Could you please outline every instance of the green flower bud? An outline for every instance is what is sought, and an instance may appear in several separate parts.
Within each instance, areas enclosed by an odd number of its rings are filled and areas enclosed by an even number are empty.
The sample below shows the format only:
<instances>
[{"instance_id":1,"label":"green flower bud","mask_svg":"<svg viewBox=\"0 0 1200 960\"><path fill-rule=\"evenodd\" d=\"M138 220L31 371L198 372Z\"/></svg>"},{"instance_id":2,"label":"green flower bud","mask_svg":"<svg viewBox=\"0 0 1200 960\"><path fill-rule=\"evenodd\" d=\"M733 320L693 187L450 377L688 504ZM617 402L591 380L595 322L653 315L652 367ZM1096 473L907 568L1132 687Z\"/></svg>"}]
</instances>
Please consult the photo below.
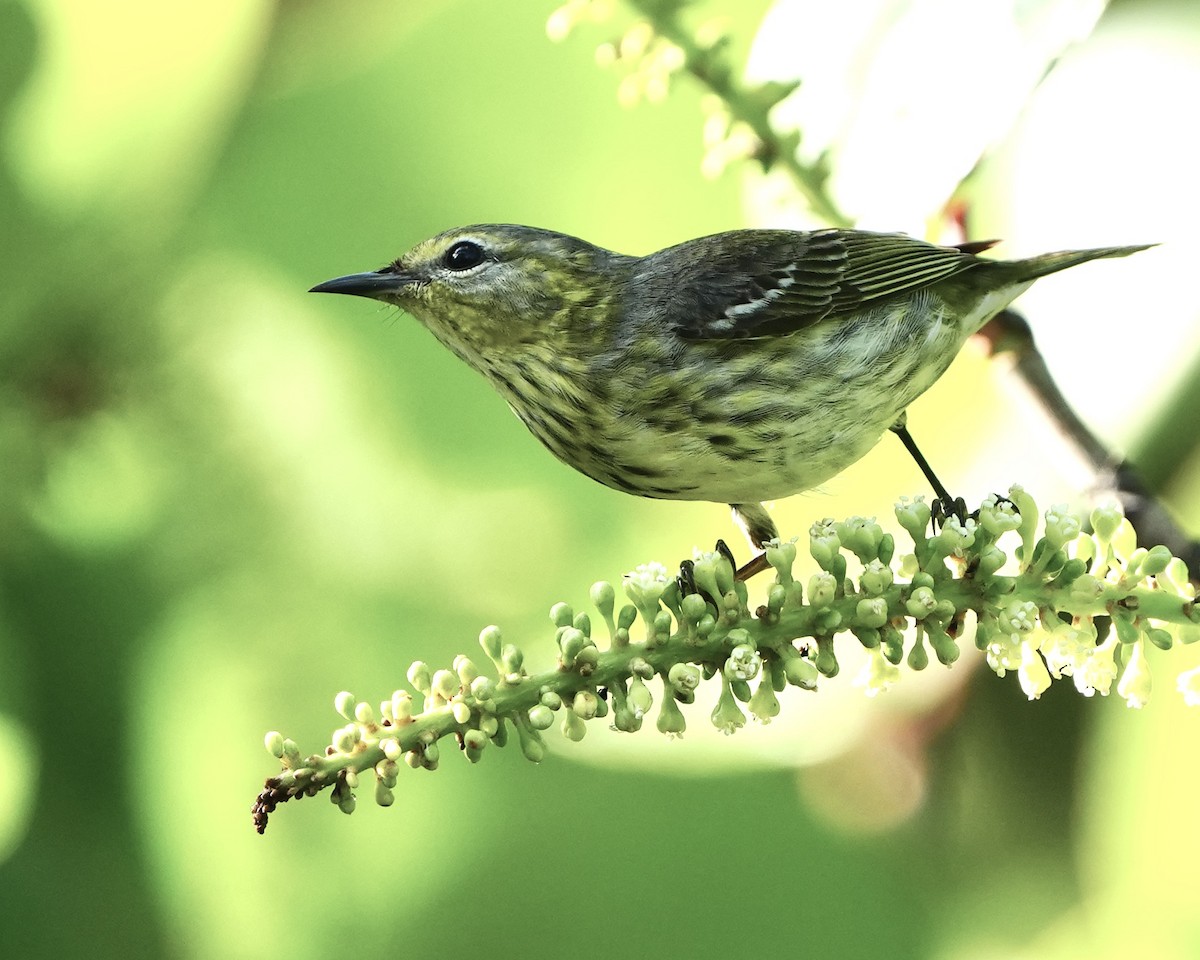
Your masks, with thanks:
<instances>
[{"instance_id":1,"label":"green flower bud","mask_svg":"<svg viewBox=\"0 0 1200 960\"><path fill-rule=\"evenodd\" d=\"M1104 584L1093 575L1085 573L1076 578L1070 585L1069 594L1073 600L1085 602L1093 602L1101 598L1104 591Z\"/></svg>"},{"instance_id":2,"label":"green flower bud","mask_svg":"<svg viewBox=\"0 0 1200 960\"><path fill-rule=\"evenodd\" d=\"M587 613L580 611L575 617L573 621L573 625L576 629L581 631L585 636L590 638L591 634L591 625L590 618Z\"/></svg>"},{"instance_id":3,"label":"green flower bud","mask_svg":"<svg viewBox=\"0 0 1200 960\"><path fill-rule=\"evenodd\" d=\"M414 661L410 666L407 672L407 677L411 685L421 694L428 696L431 691L430 671L427 665L422 661Z\"/></svg>"},{"instance_id":4,"label":"green flower bud","mask_svg":"<svg viewBox=\"0 0 1200 960\"><path fill-rule=\"evenodd\" d=\"M284 738L283 745L284 756L290 762L294 762L299 761L301 755L297 744L289 738Z\"/></svg>"},{"instance_id":5,"label":"green flower bud","mask_svg":"<svg viewBox=\"0 0 1200 960\"><path fill-rule=\"evenodd\" d=\"M486 655L499 667L502 648L502 638L500 630L496 625L490 625L482 630L479 637L480 644Z\"/></svg>"},{"instance_id":6,"label":"green flower bud","mask_svg":"<svg viewBox=\"0 0 1200 960\"><path fill-rule=\"evenodd\" d=\"M806 657L797 655L785 659L783 664L787 682L804 690L817 690L818 672L814 663Z\"/></svg>"},{"instance_id":7,"label":"green flower bud","mask_svg":"<svg viewBox=\"0 0 1200 960\"><path fill-rule=\"evenodd\" d=\"M725 639L725 643L731 650L739 646L752 645L749 632L744 628L731 628L727 633Z\"/></svg>"},{"instance_id":8,"label":"green flower bud","mask_svg":"<svg viewBox=\"0 0 1200 960\"><path fill-rule=\"evenodd\" d=\"M833 558L829 572L836 584L842 584L846 581L846 577L848 566L846 556L840 553Z\"/></svg>"},{"instance_id":9,"label":"green flower bud","mask_svg":"<svg viewBox=\"0 0 1200 960\"><path fill-rule=\"evenodd\" d=\"M947 666L955 662L960 657L960 650L957 644L946 632L939 628L932 629L927 626L926 634L940 663Z\"/></svg>"},{"instance_id":10,"label":"green flower bud","mask_svg":"<svg viewBox=\"0 0 1200 960\"><path fill-rule=\"evenodd\" d=\"M358 728L354 726L340 728L335 731L332 740L332 744L336 751L343 754L350 753L354 748L358 740Z\"/></svg>"},{"instance_id":11,"label":"green flower bud","mask_svg":"<svg viewBox=\"0 0 1200 960\"><path fill-rule=\"evenodd\" d=\"M988 545L980 551L975 577L980 580L989 580L1009 561L1007 555L995 545Z\"/></svg>"},{"instance_id":12,"label":"green flower bud","mask_svg":"<svg viewBox=\"0 0 1200 960\"><path fill-rule=\"evenodd\" d=\"M693 578L697 588L715 602L719 603L724 594L718 582L718 562L722 559L719 554L712 552L695 551L693 558Z\"/></svg>"},{"instance_id":13,"label":"green flower bud","mask_svg":"<svg viewBox=\"0 0 1200 960\"><path fill-rule=\"evenodd\" d=\"M460 683L456 674L449 670L439 669L432 675L431 686L433 693L444 701L448 701L460 692Z\"/></svg>"},{"instance_id":14,"label":"green flower bud","mask_svg":"<svg viewBox=\"0 0 1200 960\"><path fill-rule=\"evenodd\" d=\"M700 670L694 664L684 663L676 663L671 666L667 678L667 682L674 690L687 693L693 691L699 686L701 678Z\"/></svg>"},{"instance_id":15,"label":"green flower bud","mask_svg":"<svg viewBox=\"0 0 1200 960\"><path fill-rule=\"evenodd\" d=\"M928 654L924 646L922 632L918 630L914 643L908 654L907 663L910 668L915 671L920 671L925 669L928 665Z\"/></svg>"},{"instance_id":16,"label":"green flower bud","mask_svg":"<svg viewBox=\"0 0 1200 960\"><path fill-rule=\"evenodd\" d=\"M881 629L877 628L856 626L852 625L850 629L853 634L865 648L871 649L879 646L882 639Z\"/></svg>"},{"instance_id":17,"label":"green flower bud","mask_svg":"<svg viewBox=\"0 0 1200 960\"><path fill-rule=\"evenodd\" d=\"M717 705L714 709L711 716L712 723L724 734L730 735L745 724L746 719L734 699L728 680L722 678L722 690Z\"/></svg>"},{"instance_id":18,"label":"green flower bud","mask_svg":"<svg viewBox=\"0 0 1200 960\"><path fill-rule=\"evenodd\" d=\"M347 720L354 720L354 711L357 701L353 694L347 691L341 691L336 696L334 702L335 711Z\"/></svg>"},{"instance_id":19,"label":"green flower bud","mask_svg":"<svg viewBox=\"0 0 1200 960\"><path fill-rule=\"evenodd\" d=\"M1123 644L1133 644L1139 642L1141 637L1141 631L1128 614L1114 613L1112 622L1119 641Z\"/></svg>"},{"instance_id":20,"label":"green flower bud","mask_svg":"<svg viewBox=\"0 0 1200 960\"><path fill-rule=\"evenodd\" d=\"M570 668L574 666L576 658L581 650L590 644L590 640L580 631L569 626L559 630L559 644L561 652L561 660L564 667Z\"/></svg>"},{"instance_id":21,"label":"green flower bud","mask_svg":"<svg viewBox=\"0 0 1200 960\"><path fill-rule=\"evenodd\" d=\"M265 735L264 744L267 752L277 759L282 759L284 755L284 737L279 731L270 731Z\"/></svg>"},{"instance_id":22,"label":"green flower bud","mask_svg":"<svg viewBox=\"0 0 1200 960\"><path fill-rule=\"evenodd\" d=\"M507 681L514 677L519 678L523 673L523 652L516 646L512 644L507 644L502 648L501 657L501 667Z\"/></svg>"},{"instance_id":23,"label":"green flower bud","mask_svg":"<svg viewBox=\"0 0 1200 960\"><path fill-rule=\"evenodd\" d=\"M931 509L922 496L918 496L911 501L906 497L902 497L895 505L895 513L897 520L912 539L914 543L921 544L925 542L925 531L929 528L931 519Z\"/></svg>"},{"instance_id":24,"label":"green flower bud","mask_svg":"<svg viewBox=\"0 0 1200 960\"><path fill-rule=\"evenodd\" d=\"M681 599L681 612L685 622L692 626L696 624L708 613L708 605L701 594L690 594Z\"/></svg>"},{"instance_id":25,"label":"green flower bud","mask_svg":"<svg viewBox=\"0 0 1200 960\"><path fill-rule=\"evenodd\" d=\"M620 611L618 616L617 623L619 629L629 630L633 623L637 617L637 609L633 606L629 605L625 605Z\"/></svg>"},{"instance_id":26,"label":"green flower bud","mask_svg":"<svg viewBox=\"0 0 1200 960\"><path fill-rule=\"evenodd\" d=\"M933 613L937 606L937 597L929 587L922 586L912 590L905 606L907 613L916 620L921 620Z\"/></svg>"},{"instance_id":27,"label":"green flower bud","mask_svg":"<svg viewBox=\"0 0 1200 960\"><path fill-rule=\"evenodd\" d=\"M1142 562L1140 571L1143 576L1157 576L1163 573L1174 558L1169 549L1162 545L1157 545L1149 550Z\"/></svg>"},{"instance_id":28,"label":"green flower bud","mask_svg":"<svg viewBox=\"0 0 1200 960\"><path fill-rule=\"evenodd\" d=\"M1171 649L1173 645L1173 637L1170 631L1160 628L1149 628L1146 632L1146 637L1155 647L1165 650Z\"/></svg>"},{"instance_id":29,"label":"green flower bud","mask_svg":"<svg viewBox=\"0 0 1200 960\"><path fill-rule=\"evenodd\" d=\"M893 665L898 665L903 658L904 635L899 629L889 623L880 630L881 640L881 648L884 658Z\"/></svg>"},{"instance_id":30,"label":"green flower bud","mask_svg":"<svg viewBox=\"0 0 1200 960\"><path fill-rule=\"evenodd\" d=\"M880 540L878 551L878 559L880 563L886 567L890 567L894 556L895 548L895 541L893 535L889 533L884 533Z\"/></svg>"},{"instance_id":31,"label":"green flower bud","mask_svg":"<svg viewBox=\"0 0 1200 960\"><path fill-rule=\"evenodd\" d=\"M481 750L486 747L489 739L485 733L477 729L466 730L463 736L464 746L469 749L476 749Z\"/></svg>"},{"instance_id":32,"label":"green flower bud","mask_svg":"<svg viewBox=\"0 0 1200 960\"><path fill-rule=\"evenodd\" d=\"M1090 523L1097 538L1103 545L1112 541L1124 519L1123 511L1119 505L1113 504L1095 508L1090 515Z\"/></svg>"},{"instance_id":33,"label":"green flower bud","mask_svg":"<svg viewBox=\"0 0 1200 960\"><path fill-rule=\"evenodd\" d=\"M837 580L827 572L818 572L811 577L808 584L808 593L810 605L818 609L831 606L836 598Z\"/></svg>"},{"instance_id":34,"label":"green flower bud","mask_svg":"<svg viewBox=\"0 0 1200 960\"><path fill-rule=\"evenodd\" d=\"M840 612L835 609L827 608L816 612L813 622L815 632L830 637L841 628L842 620Z\"/></svg>"},{"instance_id":35,"label":"green flower bud","mask_svg":"<svg viewBox=\"0 0 1200 960\"><path fill-rule=\"evenodd\" d=\"M599 658L599 649L593 644L585 647L579 652L575 659L574 669L584 676L588 676L596 668Z\"/></svg>"},{"instance_id":36,"label":"green flower bud","mask_svg":"<svg viewBox=\"0 0 1200 960\"><path fill-rule=\"evenodd\" d=\"M580 742L586 734L586 723L572 710L563 711L561 722L561 732L564 737L574 742Z\"/></svg>"},{"instance_id":37,"label":"green flower bud","mask_svg":"<svg viewBox=\"0 0 1200 960\"><path fill-rule=\"evenodd\" d=\"M377 782L375 786L375 800L377 804L382 807L390 807L394 802L394 795L393 791L381 782Z\"/></svg>"},{"instance_id":38,"label":"green flower bud","mask_svg":"<svg viewBox=\"0 0 1200 960\"><path fill-rule=\"evenodd\" d=\"M874 518L851 517L837 525L838 536L842 544L853 552L864 565L877 558L883 535L883 530Z\"/></svg>"},{"instance_id":39,"label":"green flower bud","mask_svg":"<svg viewBox=\"0 0 1200 960\"><path fill-rule=\"evenodd\" d=\"M809 532L809 551L813 558L823 570L830 571L842 545L838 535L836 524L830 517L811 525Z\"/></svg>"},{"instance_id":40,"label":"green flower bud","mask_svg":"<svg viewBox=\"0 0 1200 960\"><path fill-rule=\"evenodd\" d=\"M861 590L866 595L876 597L880 596L893 585L894 577L891 569L877 559L867 563L859 580Z\"/></svg>"},{"instance_id":41,"label":"green flower bud","mask_svg":"<svg viewBox=\"0 0 1200 960\"><path fill-rule=\"evenodd\" d=\"M470 683L470 692L473 697L480 701L488 701L493 699L495 694L495 685L493 681L490 677L482 676L478 676Z\"/></svg>"},{"instance_id":42,"label":"green flower bud","mask_svg":"<svg viewBox=\"0 0 1200 960\"><path fill-rule=\"evenodd\" d=\"M439 764L440 758L440 746L435 742L426 745L423 750L423 766L428 770L435 770Z\"/></svg>"},{"instance_id":43,"label":"green flower bud","mask_svg":"<svg viewBox=\"0 0 1200 960\"><path fill-rule=\"evenodd\" d=\"M359 723L365 725L370 725L374 723L375 717L374 711L370 704L365 701L355 704L355 720Z\"/></svg>"},{"instance_id":44,"label":"green flower bud","mask_svg":"<svg viewBox=\"0 0 1200 960\"><path fill-rule=\"evenodd\" d=\"M553 605L550 610L550 618L556 627L572 626L574 615L572 609L569 605L564 602L560 602Z\"/></svg>"},{"instance_id":45,"label":"green flower bud","mask_svg":"<svg viewBox=\"0 0 1200 960\"><path fill-rule=\"evenodd\" d=\"M627 697L627 702L636 719L641 720L649 711L653 702L651 693L642 678L636 674L631 677Z\"/></svg>"},{"instance_id":46,"label":"green flower bud","mask_svg":"<svg viewBox=\"0 0 1200 960\"><path fill-rule=\"evenodd\" d=\"M394 787L398 776L398 764L393 761L385 759L376 764L374 770L377 780L385 786L390 787Z\"/></svg>"},{"instance_id":47,"label":"green flower bud","mask_svg":"<svg viewBox=\"0 0 1200 960\"><path fill-rule=\"evenodd\" d=\"M590 600L606 621L612 619L615 603L615 590L611 583L604 581L597 581L591 587L589 592Z\"/></svg>"},{"instance_id":48,"label":"green flower bud","mask_svg":"<svg viewBox=\"0 0 1200 960\"><path fill-rule=\"evenodd\" d=\"M665 640L670 637L672 631L673 621L672 617L669 611L665 610L660 610L654 620L654 636L660 640Z\"/></svg>"},{"instance_id":49,"label":"green flower bud","mask_svg":"<svg viewBox=\"0 0 1200 960\"><path fill-rule=\"evenodd\" d=\"M553 724L554 718L552 710L542 704L536 704L528 710L528 720L530 725L536 730L542 730L547 729Z\"/></svg>"},{"instance_id":50,"label":"green flower bud","mask_svg":"<svg viewBox=\"0 0 1200 960\"><path fill-rule=\"evenodd\" d=\"M1018 484L1014 484L1009 488L1008 499L1012 501L1020 518L1020 524L1017 528L1022 541L1023 553L1025 557L1029 557L1039 521L1039 513L1035 500Z\"/></svg>"},{"instance_id":51,"label":"green flower bud","mask_svg":"<svg viewBox=\"0 0 1200 960\"><path fill-rule=\"evenodd\" d=\"M450 702L452 714L456 722L461 725L465 725L470 721L472 714L471 708L459 697Z\"/></svg>"},{"instance_id":52,"label":"green flower bud","mask_svg":"<svg viewBox=\"0 0 1200 960\"><path fill-rule=\"evenodd\" d=\"M548 687L544 687L540 692L539 701L542 705L554 711L556 711L562 707L562 699L558 693Z\"/></svg>"},{"instance_id":53,"label":"green flower bud","mask_svg":"<svg viewBox=\"0 0 1200 960\"><path fill-rule=\"evenodd\" d=\"M656 724L658 731L670 737L681 736L686 728L686 721L683 714L673 696L667 691L661 702Z\"/></svg>"},{"instance_id":54,"label":"green flower bud","mask_svg":"<svg viewBox=\"0 0 1200 960\"><path fill-rule=\"evenodd\" d=\"M572 711L583 720L589 720L595 718L600 700L596 693L590 690L583 690L576 693L572 702Z\"/></svg>"},{"instance_id":55,"label":"green flower bud","mask_svg":"<svg viewBox=\"0 0 1200 960\"><path fill-rule=\"evenodd\" d=\"M776 572L778 583L785 585L792 582L792 568L797 555L796 538L784 542L777 539L768 542L765 546L766 560Z\"/></svg>"},{"instance_id":56,"label":"green flower bud","mask_svg":"<svg viewBox=\"0 0 1200 960\"><path fill-rule=\"evenodd\" d=\"M881 597L874 597L861 599L856 606L855 615L855 621L858 626L878 629L888 622L889 617L887 601Z\"/></svg>"},{"instance_id":57,"label":"green flower bud","mask_svg":"<svg viewBox=\"0 0 1200 960\"><path fill-rule=\"evenodd\" d=\"M787 598L787 589L781 584L777 583L772 585L768 588L767 607L769 617L777 618L782 610Z\"/></svg>"},{"instance_id":58,"label":"green flower bud","mask_svg":"<svg viewBox=\"0 0 1200 960\"><path fill-rule=\"evenodd\" d=\"M466 687L470 687L473 682L479 675L479 671L476 666L469 658L461 653L454 658L453 667L459 678L461 684Z\"/></svg>"},{"instance_id":59,"label":"green flower bud","mask_svg":"<svg viewBox=\"0 0 1200 960\"><path fill-rule=\"evenodd\" d=\"M501 727L500 721L495 715L489 714L485 714L479 718L479 727L480 731L490 738L495 739Z\"/></svg>"},{"instance_id":60,"label":"green flower bud","mask_svg":"<svg viewBox=\"0 0 1200 960\"><path fill-rule=\"evenodd\" d=\"M701 639L705 639L712 633L716 626L716 622L711 614L707 614L696 624L696 630L697 634Z\"/></svg>"},{"instance_id":61,"label":"green flower bud","mask_svg":"<svg viewBox=\"0 0 1200 960\"><path fill-rule=\"evenodd\" d=\"M734 569L725 554L718 554L716 561L716 575L718 587L721 596L726 597L730 591L735 590Z\"/></svg>"},{"instance_id":62,"label":"green flower bud","mask_svg":"<svg viewBox=\"0 0 1200 960\"><path fill-rule=\"evenodd\" d=\"M769 676L765 676L759 683L756 691L748 703L748 707L752 716L765 725L780 713L780 705Z\"/></svg>"},{"instance_id":63,"label":"green flower bud","mask_svg":"<svg viewBox=\"0 0 1200 960\"><path fill-rule=\"evenodd\" d=\"M397 761L402 757L403 751L397 739L388 737L380 740L380 746L388 760Z\"/></svg>"}]
</instances>

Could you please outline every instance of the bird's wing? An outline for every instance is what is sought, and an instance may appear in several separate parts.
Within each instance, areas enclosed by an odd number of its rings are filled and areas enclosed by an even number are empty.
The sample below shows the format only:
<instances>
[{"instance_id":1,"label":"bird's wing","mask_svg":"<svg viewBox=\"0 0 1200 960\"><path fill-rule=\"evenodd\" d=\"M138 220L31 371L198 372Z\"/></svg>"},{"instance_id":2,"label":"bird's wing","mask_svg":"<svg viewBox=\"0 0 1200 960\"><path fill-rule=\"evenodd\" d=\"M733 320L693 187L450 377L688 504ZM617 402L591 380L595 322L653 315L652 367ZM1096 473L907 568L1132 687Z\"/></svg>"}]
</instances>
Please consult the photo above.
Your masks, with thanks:
<instances>
[{"instance_id":1,"label":"bird's wing","mask_svg":"<svg viewBox=\"0 0 1200 960\"><path fill-rule=\"evenodd\" d=\"M662 252L656 268L664 271L655 286L671 300L664 313L673 319L677 334L688 339L754 338L786 335L825 320L846 315L873 301L921 288L974 265L979 244L964 245L965 249L933 245L905 235L843 230L825 230L808 233L766 230L746 230L705 238Z\"/></svg>"}]
</instances>

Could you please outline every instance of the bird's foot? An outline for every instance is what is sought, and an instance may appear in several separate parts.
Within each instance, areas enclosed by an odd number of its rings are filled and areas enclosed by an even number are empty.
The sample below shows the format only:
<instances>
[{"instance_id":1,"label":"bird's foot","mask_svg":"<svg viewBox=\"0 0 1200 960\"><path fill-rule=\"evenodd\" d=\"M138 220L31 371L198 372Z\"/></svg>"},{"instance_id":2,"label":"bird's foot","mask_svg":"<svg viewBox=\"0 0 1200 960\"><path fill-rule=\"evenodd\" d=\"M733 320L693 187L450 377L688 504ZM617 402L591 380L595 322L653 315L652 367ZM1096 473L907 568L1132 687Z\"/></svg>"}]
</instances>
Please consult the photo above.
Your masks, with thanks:
<instances>
[{"instance_id":1,"label":"bird's foot","mask_svg":"<svg viewBox=\"0 0 1200 960\"><path fill-rule=\"evenodd\" d=\"M716 541L714 551L727 560L734 571L734 580L745 581L751 577L769 568L765 553L758 553L743 565L739 567L732 551L723 539ZM694 560L682 560L676 580L681 597L699 592L694 575Z\"/></svg>"},{"instance_id":2,"label":"bird's foot","mask_svg":"<svg viewBox=\"0 0 1200 960\"><path fill-rule=\"evenodd\" d=\"M978 511L972 514L968 514L964 498L959 497L953 498L948 495L936 497L931 503L931 524L933 532L937 533L945 524L946 520L953 516L961 523L965 525L968 516L977 516Z\"/></svg>"}]
</instances>

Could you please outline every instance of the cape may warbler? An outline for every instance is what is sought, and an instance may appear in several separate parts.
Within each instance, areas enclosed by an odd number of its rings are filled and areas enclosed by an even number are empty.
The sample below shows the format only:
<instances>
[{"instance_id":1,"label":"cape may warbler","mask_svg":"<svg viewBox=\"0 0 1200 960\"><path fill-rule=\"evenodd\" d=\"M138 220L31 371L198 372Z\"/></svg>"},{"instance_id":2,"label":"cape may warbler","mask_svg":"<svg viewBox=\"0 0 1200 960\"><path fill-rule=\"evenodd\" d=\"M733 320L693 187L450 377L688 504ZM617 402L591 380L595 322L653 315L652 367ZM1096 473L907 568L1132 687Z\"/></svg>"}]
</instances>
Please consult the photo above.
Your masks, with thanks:
<instances>
[{"instance_id":1,"label":"cape may warbler","mask_svg":"<svg viewBox=\"0 0 1200 960\"><path fill-rule=\"evenodd\" d=\"M1052 253L1012 262L976 257L989 243L944 248L903 235L849 230L739 230L696 239L641 257L617 254L564 234L517 225L474 225L451 230L423 242L380 270L339 277L312 289L375 298L412 314L455 354L486 376L534 435L563 462L611 488L646 497L727 502L755 547L777 534L761 503L816 487L862 457L890 427L902 434L904 409L942 375L967 339L1039 277L1097 258L1124 256L1146 247L1130 246Z\"/></svg>"}]
</instances>

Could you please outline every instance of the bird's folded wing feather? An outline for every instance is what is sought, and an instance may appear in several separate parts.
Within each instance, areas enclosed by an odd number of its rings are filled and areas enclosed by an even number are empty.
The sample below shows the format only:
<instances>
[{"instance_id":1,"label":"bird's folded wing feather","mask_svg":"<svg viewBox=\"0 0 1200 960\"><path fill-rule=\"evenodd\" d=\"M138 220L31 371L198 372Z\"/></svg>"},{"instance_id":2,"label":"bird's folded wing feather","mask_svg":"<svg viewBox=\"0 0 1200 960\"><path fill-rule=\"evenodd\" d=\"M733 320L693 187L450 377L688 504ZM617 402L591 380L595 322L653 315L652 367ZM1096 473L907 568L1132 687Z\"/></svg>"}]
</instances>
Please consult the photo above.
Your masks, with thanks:
<instances>
[{"instance_id":1,"label":"bird's folded wing feather","mask_svg":"<svg viewBox=\"0 0 1200 960\"><path fill-rule=\"evenodd\" d=\"M905 235L842 230L806 232L744 230L698 241L696 250L672 249L661 265L673 278L669 316L676 318L676 333L687 339L757 338L785 335L820 322L844 316L871 302L924 287L979 263L973 253L983 245L964 245L966 249L936 246Z\"/></svg>"}]
</instances>

